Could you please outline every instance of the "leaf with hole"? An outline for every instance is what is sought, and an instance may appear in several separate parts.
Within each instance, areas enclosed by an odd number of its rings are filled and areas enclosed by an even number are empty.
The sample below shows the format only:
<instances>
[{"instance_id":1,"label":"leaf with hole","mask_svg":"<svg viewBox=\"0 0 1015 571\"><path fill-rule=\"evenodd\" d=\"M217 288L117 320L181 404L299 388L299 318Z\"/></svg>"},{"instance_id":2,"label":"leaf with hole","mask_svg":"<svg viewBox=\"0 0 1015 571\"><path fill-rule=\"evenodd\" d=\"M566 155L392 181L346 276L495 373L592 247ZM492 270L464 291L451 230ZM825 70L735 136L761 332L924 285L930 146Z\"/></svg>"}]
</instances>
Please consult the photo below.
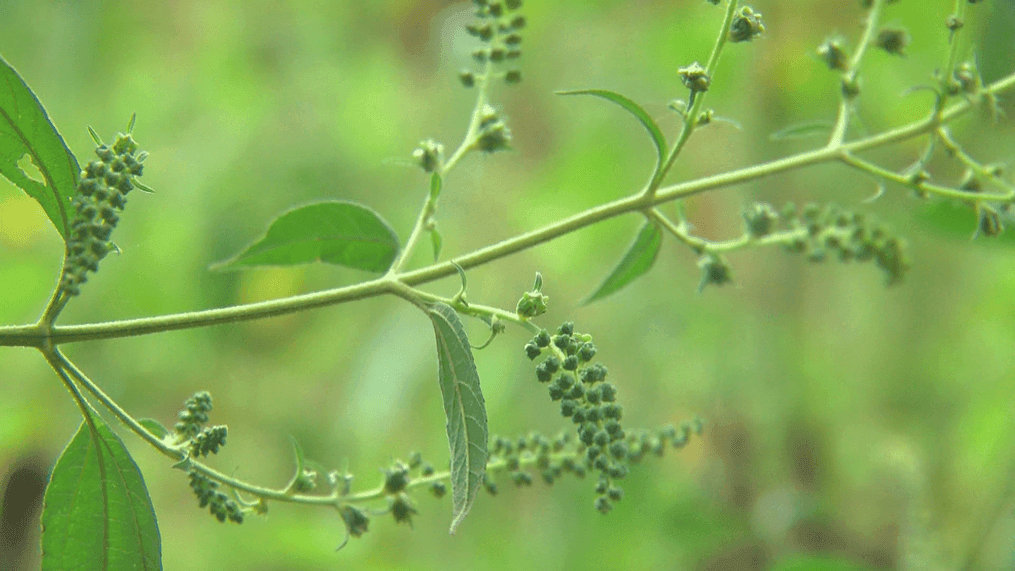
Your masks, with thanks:
<instances>
[{"instance_id":1,"label":"leaf with hole","mask_svg":"<svg viewBox=\"0 0 1015 571\"><path fill-rule=\"evenodd\" d=\"M454 309L444 303L434 303L427 310L435 330L439 367L439 379L447 423L447 430L451 459L451 480L453 507L453 517L449 532L454 533L461 522L468 513L483 482L488 455L487 445L488 435L487 416L479 379L470 344L462 323Z\"/></svg>"},{"instance_id":2,"label":"leaf with hole","mask_svg":"<svg viewBox=\"0 0 1015 571\"><path fill-rule=\"evenodd\" d=\"M281 215L272 222L264 237L233 258L215 265L212 269L235 269L271 265L292 265L318 261L381 274L390 267L399 249L399 240L393 229L372 209L357 203L346 201L328 201L297 207Z\"/></svg>"},{"instance_id":3,"label":"leaf with hole","mask_svg":"<svg viewBox=\"0 0 1015 571\"><path fill-rule=\"evenodd\" d=\"M42 571L116 571L126 569L152 571L161 569L161 543L156 517L144 480L137 466L120 439L96 413L88 412L90 420L83 423L56 463L46 490L42 518Z\"/></svg>"},{"instance_id":4,"label":"leaf with hole","mask_svg":"<svg viewBox=\"0 0 1015 571\"><path fill-rule=\"evenodd\" d=\"M0 57L0 173L38 202L61 235L66 239L73 211L70 202L76 191L80 170L77 160L53 125L44 108L27 84L7 61Z\"/></svg>"},{"instance_id":5,"label":"leaf with hole","mask_svg":"<svg viewBox=\"0 0 1015 571\"><path fill-rule=\"evenodd\" d=\"M634 280L650 270L658 254L662 240L662 232L658 225L651 221L647 221L619 263L607 277L582 304L588 304L618 291Z\"/></svg>"}]
</instances>

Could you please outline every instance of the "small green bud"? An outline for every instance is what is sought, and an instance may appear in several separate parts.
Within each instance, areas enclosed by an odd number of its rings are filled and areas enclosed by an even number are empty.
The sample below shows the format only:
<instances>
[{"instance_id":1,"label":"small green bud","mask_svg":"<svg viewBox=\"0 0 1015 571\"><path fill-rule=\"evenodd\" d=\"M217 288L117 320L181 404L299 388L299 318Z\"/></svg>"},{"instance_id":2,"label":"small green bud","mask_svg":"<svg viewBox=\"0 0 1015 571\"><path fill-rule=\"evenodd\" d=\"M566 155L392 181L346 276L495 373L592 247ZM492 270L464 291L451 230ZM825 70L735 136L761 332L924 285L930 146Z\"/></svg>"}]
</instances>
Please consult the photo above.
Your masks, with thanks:
<instances>
[{"instance_id":1,"label":"small green bud","mask_svg":"<svg viewBox=\"0 0 1015 571\"><path fill-rule=\"evenodd\" d=\"M442 498L446 494L447 490L446 485L442 482L433 482L430 487L430 490L434 497L438 499Z\"/></svg>"},{"instance_id":2,"label":"small green bud","mask_svg":"<svg viewBox=\"0 0 1015 571\"><path fill-rule=\"evenodd\" d=\"M731 24L729 35L729 41L734 43L752 40L766 30L761 22L762 14L754 12L752 8L748 6L744 6L734 18Z\"/></svg>"},{"instance_id":3,"label":"small green bud","mask_svg":"<svg viewBox=\"0 0 1015 571\"><path fill-rule=\"evenodd\" d=\"M910 39L906 31L900 28L885 28L880 30L875 41L876 46L888 53L894 55L905 56L904 50L909 43Z\"/></svg>"},{"instance_id":4,"label":"small green bud","mask_svg":"<svg viewBox=\"0 0 1015 571\"><path fill-rule=\"evenodd\" d=\"M848 57L841 45L840 41L836 39L829 39L817 48L817 53L831 70L846 71L848 63Z\"/></svg>"}]
</instances>

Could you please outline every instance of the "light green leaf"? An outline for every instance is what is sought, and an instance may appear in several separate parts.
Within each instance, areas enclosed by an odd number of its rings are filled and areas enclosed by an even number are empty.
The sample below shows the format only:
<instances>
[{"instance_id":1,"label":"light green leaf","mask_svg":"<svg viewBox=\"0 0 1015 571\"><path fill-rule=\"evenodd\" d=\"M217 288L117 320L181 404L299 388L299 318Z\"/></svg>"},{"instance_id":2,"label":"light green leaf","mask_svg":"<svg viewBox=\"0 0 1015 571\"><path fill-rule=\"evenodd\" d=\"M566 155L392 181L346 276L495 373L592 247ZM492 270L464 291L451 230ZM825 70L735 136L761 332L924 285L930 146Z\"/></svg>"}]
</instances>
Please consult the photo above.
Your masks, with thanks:
<instances>
[{"instance_id":1,"label":"light green leaf","mask_svg":"<svg viewBox=\"0 0 1015 571\"><path fill-rule=\"evenodd\" d=\"M435 262L438 261L440 254L442 250L443 242L442 237L439 231L435 228L430 230L430 235L433 253Z\"/></svg>"},{"instance_id":2,"label":"light green leaf","mask_svg":"<svg viewBox=\"0 0 1015 571\"><path fill-rule=\"evenodd\" d=\"M161 439L165 439L169 434L169 430L156 420L147 418L139 419L138 422L140 424L152 434Z\"/></svg>"},{"instance_id":3,"label":"light green leaf","mask_svg":"<svg viewBox=\"0 0 1015 571\"><path fill-rule=\"evenodd\" d=\"M441 192L442 188L442 180L440 176L437 172L434 172L431 177L430 192L430 200L437 200Z\"/></svg>"},{"instance_id":4,"label":"light green leaf","mask_svg":"<svg viewBox=\"0 0 1015 571\"><path fill-rule=\"evenodd\" d=\"M435 303L427 309L435 330L439 367L439 379L447 421L447 429L451 458L451 480L453 507L453 518L449 532L453 534L470 509L483 482L488 455L487 445L488 437L487 416L479 378L468 339L462 323L454 309L444 303Z\"/></svg>"},{"instance_id":5,"label":"light green leaf","mask_svg":"<svg viewBox=\"0 0 1015 571\"><path fill-rule=\"evenodd\" d=\"M597 89L585 89L587 90L557 91L557 95L593 95L610 101L622 107L636 117L646 129L651 137L656 148L658 157L656 171L661 167L665 159L667 145L664 135L658 126L643 108L633 101L618 93L607 90Z\"/></svg>"},{"instance_id":6,"label":"light green leaf","mask_svg":"<svg viewBox=\"0 0 1015 571\"><path fill-rule=\"evenodd\" d=\"M83 571L158 570L162 569L160 536L153 507L141 473L118 436L95 413L89 413L92 422L84 422L57 461L46 490L42 519L42 571Z\"/></svg>"},{"instance_id":7,"label":"light green leaf","mask_svg":"<svg viewBox=\"0 0 1015 571\"><path fill-rule=\"evenodd\" d=\"M16 71L7 61L0 57L0 173L38 202L61 235L66 239L72 210L70 201L76 191L80 170L77 160L51 122L45 110L32 91ZM38 181L28 171L37 171Z\"/></svg>"},{"instance_id":8,"label":"light green leaf","mask_svg":"<svg viewBox=\"0 0 1015 571\"><path fill-rule=\"evenodd\" d=\"M582 304L587 304L607 296L619 290L648 271L654 263L662 242L662 233L658 225L651 221L646 221L635 240L618 264L603 282L599 286Z\"/></svg>"},{"instance_id":9,"label":"light green leaf","mask_svg":"<svg viewBox=\"0 0 1015 571\"><path fill-rule=\"evenodd\" d=\"M399 249L398 237L388 223L372 210L360 204L346 201L328 201L301 206L284 213L274 220L263 238L232 259L216 264L212 269L236 269L267 265L291 265L319 261L381 274L390 267Z\"/></svg>"}]
</instances>

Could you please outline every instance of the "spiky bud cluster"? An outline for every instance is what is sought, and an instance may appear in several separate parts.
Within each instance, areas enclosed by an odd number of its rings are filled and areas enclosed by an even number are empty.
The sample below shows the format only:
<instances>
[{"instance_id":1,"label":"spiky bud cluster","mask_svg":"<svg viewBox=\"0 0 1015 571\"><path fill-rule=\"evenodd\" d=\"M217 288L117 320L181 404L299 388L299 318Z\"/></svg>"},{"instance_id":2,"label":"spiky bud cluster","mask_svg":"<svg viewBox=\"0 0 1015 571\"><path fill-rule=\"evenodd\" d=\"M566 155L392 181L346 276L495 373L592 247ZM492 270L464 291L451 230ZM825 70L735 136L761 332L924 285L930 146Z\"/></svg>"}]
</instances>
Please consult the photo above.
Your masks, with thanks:
<instances>
[{"instance_id":1,"label":"spiky bud cluster","mask_svg":"<svg viewBox=\"0 0 1015 571\"><path fill-rule=\"evenodd\" d=\"M243 522L243 512L238 503L218 490L219 484L206 476L195 471L189 472L190 486L197 497L201 508L208 507L211 513L221 522L229 520L239 524Z\"/></svg>"},{"instance_id":2,"label":"spiky bud cluster","mask_svg":"<svg viewBox=\"0 0 1015 571\"><path fill-rule=\"evenodd\" d=\"M896 27L887 27L880 30L875 40L875 45L889 54L901 56L905 56L905 49L911 41L908 33L904 29Z\"/></svg>"},{"instance_id":3,"label":"spiky bud cluster","mask_svg":"<svg viewBox=\"0 0 1015 571\"><path fill-rule=\"evenodd\" d=\"M417 164L426 172L433 172L442 168L444 160L444 148L442 144L432 139L428 139L420 142L419 146L415 149L412 155Z\"/></svg>"},{"instance_id":4,"label":"spiky bud cluster","mask_svg":"<svg viewBox=\"0 0 1015 571\"><path fill-rule=\"evenodd\" d=\"M87 281L88 273L97 271L99 263L110 252L116 250L116 246L109 240L126 202L126 195L139 184L135 177L141 176L147 152L140 152L128 129L128 134L118 133L112 145L103 144L92 131L97 145L95 152L99 159L89 162L81 174L76 193L72 200L75 212L67 239L65 260L58 290L70 296L80 295L80 286Z\"/></svg>"},{"instance_id":5,"label":"spiky bud cluster","mask_svg":"<svg viewBox=\"0 0 1015 571\"><path fill-rule=\"evenodd\" d=\"M617 400L617 388L607 380L607 368L598 363L592 363L597 351L590 335L576 332L572 322L564 322L551 337L544 329L524 347L528 356L533 359L546 352L548 357L536 367L536 380L547 385L550 398L559 402L562 416L570 418L577 428L577 438L584 450L582 466L587 470L598 472L609 490L616 488L616 482L626 476L628 448L621 422L623 411ZM605 512L620 498L603 491L596 501L596 507ZM553 471L547 480L552 481Z\"/></svg>"},{"instance_id":6,"label":"spiky bud cluster","mask_svg":"<svg viewBox=\"0 0 1015 571\"><path fill-rule=\"evenodd\" d=\"M542 276L537 272L534 285L531 291L523 293L522 297L518 302L516 306L516 312L520 317L527 318L532 318L541 315L546 312L548 297L541 292L542 284Z\"/></svg>"},{"instance_id":7,"label":"spiky bud cluster","mask_svg":"<svg viewBox=\"0 0 1015 571\"><path fill-rule=\"evenodd\" d=\"M206 456L209 454L217 454L219 447L225 445L228 428L223 425L205 428L191 440L190 449L192 456L197 457Z\"/></svg>"},{"instance_id":8,"label":"spiky bud cluster","mask_svg":"<svg viewBox=\"0 0 1015 571\"><path fill-rule=\"evenodd\" d=\"M862 214L843 210L834 205L829 205L823 208L813 204L806 205L799 213L791 202L782 211L779 222L790 231L780 235L779 240L788 252L806 255L809 261L820 264L832 254L843 262L856 261L861 262L872 261L885 273L887 286L901 281L910 267L905 241L896 235L886 226Z\"/></svg>"},{"instance_id":9,"label":"spiky bud cluster","mask_svg":"<svg viewBox=\"0 0 1015 571\"><path fill-rule=\"evenodd\" d=\"M733 19L730 26L729 35L729 41L735 43L739 42L750 41L764 32L765 28L761 21L762 14L756 12L749 6L743 6Z\"/></svg>"},{"instance_id":10,"label":"spiky bud cluster","mask_svg":"<svg viewBox=\"0 0 1015 571\"><path fill-rule=\"evenodd\" d=\"M211 394L206 391L201 391L196 393L186 400L184 404L184 408L178 414L178 421L174 427L175 431L182 437L187 438L194 438L200 433L203 425L208 422L209 418L208 414L213 408Z\"/></svg>"},{"instance_id":11,"label":"spiky bud cluster","mask_svg":"<svg viewBox=\"0 0 1015 571\"><path fill-rule=\"evenodd\" d=\"M476 21L466 25L466 31L481 41L483 46L475 50L472 55L477 62L485 65L485 71L477 73L467 70L460 71L459 78L465 87L473 87L478 81L487 82L490 78L490 66L485 64L500 65L517 60L521 55L522 31L527 23L526 17L517 12L523 3L519 0L492 1L486 0L474 0ZM495 75L509 84L515 84L521 82L521 72L516 68L510 68Z\"/></svg>"},{"instance_id":12,"label":"spiky bud cluster","mask_svg":"<svg viewBox=\"0 0 1015 571\"><path fill-rule=\"evenodd\" d=\"M512 135L499 111L489 104L485 104L479 112L478 135L474 147L488 153L510 149Z\"/></svg>"},{"instance_id":13,"label":"spiky bud cluster","mask_svg":"<svg viewBox=\"0 0 1015 571\"><path fill-rule=\"evenodd\" d=\"M845 71L848 66L848 56L842 44L842 41L836 38L830 38L817 48L817 54L828 67L832 70Z\"/></svg>"}]
</instances>

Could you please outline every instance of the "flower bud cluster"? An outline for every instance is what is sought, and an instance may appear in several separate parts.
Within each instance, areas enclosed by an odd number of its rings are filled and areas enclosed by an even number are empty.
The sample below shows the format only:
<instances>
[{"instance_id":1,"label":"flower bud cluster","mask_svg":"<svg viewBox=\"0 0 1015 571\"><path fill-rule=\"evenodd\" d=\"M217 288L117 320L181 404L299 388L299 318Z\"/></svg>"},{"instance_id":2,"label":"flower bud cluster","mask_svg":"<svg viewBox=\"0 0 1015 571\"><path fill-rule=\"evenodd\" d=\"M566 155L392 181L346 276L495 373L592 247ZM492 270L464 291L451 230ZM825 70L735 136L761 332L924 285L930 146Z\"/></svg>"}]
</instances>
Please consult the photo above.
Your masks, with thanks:
<instances>
[{"instance_id":1,"label":"flower bud cluster","mask_svg":"<svg viewBox=\"0 0 1015 571\"><path fill-rule=\"evenodd\" d=\"M789 230L778 235L787 252L805 255L810 262L821 263L832 254L843 262L856 261L861 262L872 261L885 273L887 286L901 281L910 267L905 241L896 235L886 226L860 213L845 211L832 204L822 208L814 204L808 204L799 213L793 204L789 202L780 215L780 223Z\"/></svg>"},{"instance_id":2,"label":"flower bud cluster","mask_svg":"<svg viewBox=\"0 0 1015 571\"><path fill-rule=\"evenodd\" d=\"M601 485L597 489L596 509L606 514L623 494L615 483L626 476L629 449L622 423L623 408L617 403L617 388L607 380L607 368L598 363L592 363L597 351L591 335L575 332L573 322L564 322L552 336L544 330L535 336L525 347L527 356L533 360L546 352L546 357L536 368L537 381L546 384L551 400L559 402L561 415L572 420L577 429L576 436L584 452L580 463L585 470L599 472ZM554 476L553 467L548 464L544 470L544 478L548 481L545 470L549 470L549 475Z\"/></svg>"},{"instance_id":3,"label":"flower bud cluster","mask_svg":"<svg viewBox=\"0 0 1015 571\"><path fill-rule=\"evenodd\" d=\"M208 414L213 408L211 394L206 391L201 391L196 393L185 401L185 408L178 413L178 421L174 427L176 433L185 438L194 438L200 433L203 425L208 422L209 418Z\"/></svg>"},{"instance_id":4,"label":"flower bud cluster","mask_svg":"<svg viewBox=\"0 0 1015 571\"><path fill-rule=\"evenodd\" d=\"M97 271L99 262L110 252L117 249L109 239L126 202L126 195L138 184L135 177L141 176L147 152L140 152L128 129L128 134L118 134L112 145L99 144L95 151L99 159L89 162L81 174L76 193L72 200L75 212L67 239L66 256L58 289L64 294L72 296L79 295L81 285L87 281L88 273Z\"/></svg>"},{"instance_id":5,"label":"flower bud cluster","mask_svg":"<svg viewBox=\"0 0 1015 571\"><path fill-rule=\"evenodd\" d=\"M743 6L733 19L729 32L729 41L735 43L739 42L750 41L764 32L765 28L761 21L762 15L761 13L754 12L750 6Z\"/></svg>"},{"instance_id":6,"label":"flower bud cluster","mask_svg":"<svg viewBox=\"0 0 1015 571\"><path fill-rule=\"evenodd\" d=\"M237 502L218 490L219 484L205 476L195 471L189 471L190 486L199 500L199 506L203 508L208 506L211 513L221 522L229 520L239 524L243 522L243 512Z\"/></svg>"},{"instance_id":7,"label":"flower bud cluster","mask_svg":"<svg viewBox=\"0 0 1015 571\"><path fill-rule=\"evenodd\" d=\"M522 53L521 49L522 37L521 32L527 24L526 17L518 13L522 4L521 0L492 1L488 0L472 0L476 7L476 21L465 26L467 32L481 41L483 46L473 51L473 58L479 63L501 65L518 59ZM458 76L464 87L472 87L479 81L489 81L487 70L480 74L464 69ZM509 84L515 84L521 82L521 72L516 68L511 68L496 75Z\"/></svg>"}]
</instances>

